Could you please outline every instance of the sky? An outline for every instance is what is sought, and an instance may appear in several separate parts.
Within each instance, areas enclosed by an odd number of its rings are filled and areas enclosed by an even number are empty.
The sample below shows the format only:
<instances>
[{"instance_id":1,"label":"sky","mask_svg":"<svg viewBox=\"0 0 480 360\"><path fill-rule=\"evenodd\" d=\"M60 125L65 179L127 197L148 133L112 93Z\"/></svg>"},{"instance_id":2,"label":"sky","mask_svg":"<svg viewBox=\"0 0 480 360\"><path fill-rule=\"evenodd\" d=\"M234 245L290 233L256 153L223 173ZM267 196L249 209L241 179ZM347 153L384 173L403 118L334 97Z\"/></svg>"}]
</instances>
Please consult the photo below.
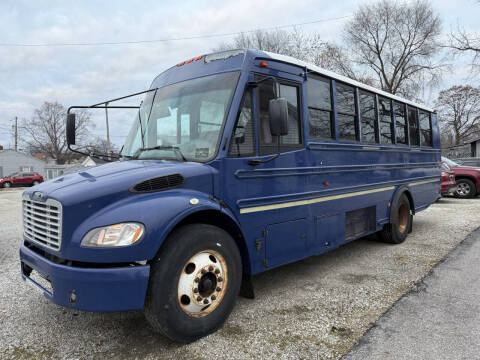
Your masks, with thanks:
<instances>
[{"instance_id":1,"label":"sky","mask_svg":"<svg viewBox=\"0 0 480 360\"><path fill-rule=\"evenodd\" d=\"M277 0L268 2L254 0L168 1L148 0L140 2L114 1L40 1L5 1L0 2L0 144L7 148L12 146L13 140L9 132L15 118L31 118L35 109L40 107L44 101L57 101L67 107L73 105L88 105L147 89L155 76L178 62L209 52L222 43L231 41L235 35L133 44L90 46L8 46L8 44L47 44L117 42L182 38L239 32L323 20L314 24L299 26L303 31L319 33L324 41L341 42L341 29L359 4L372 1ZM441 17L445 35L460 25L470 32L480 33L480 4L475 0L431 0L432 5ZM448 59L453 66L438 86L424 95L426 104L432 106L438 91L456 84L479 85L479 79L470 77L469 57ZM112 110L110 124L112 141L122 145L131 123L132 114ZM92 136L105 136L104 114L96 114L93 118L95 127L91 129ZM139 103L141 98L133 101Z\"/></svg>"}]
</instances>

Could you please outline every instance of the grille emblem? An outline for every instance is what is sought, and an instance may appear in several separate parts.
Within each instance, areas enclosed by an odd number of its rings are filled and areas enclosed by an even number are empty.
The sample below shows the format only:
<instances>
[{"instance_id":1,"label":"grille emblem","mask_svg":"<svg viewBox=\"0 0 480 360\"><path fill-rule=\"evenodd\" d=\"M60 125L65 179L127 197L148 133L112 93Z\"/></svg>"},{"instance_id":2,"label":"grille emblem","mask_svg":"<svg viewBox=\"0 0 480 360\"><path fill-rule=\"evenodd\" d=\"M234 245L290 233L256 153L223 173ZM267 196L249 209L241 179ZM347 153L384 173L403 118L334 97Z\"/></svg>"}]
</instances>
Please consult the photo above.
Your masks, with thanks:
<instances>
[{"instance_id":1,"label":"grille emblem","mask_svg":"<svg viewBox=\"0 0 480 360\"><path fill-rule=\"evenodd\" d=\"M36 192L34 192L33 195L33 199L39 201L43 199L43 193L38 191Z\"/></svg>"}]
</instances>

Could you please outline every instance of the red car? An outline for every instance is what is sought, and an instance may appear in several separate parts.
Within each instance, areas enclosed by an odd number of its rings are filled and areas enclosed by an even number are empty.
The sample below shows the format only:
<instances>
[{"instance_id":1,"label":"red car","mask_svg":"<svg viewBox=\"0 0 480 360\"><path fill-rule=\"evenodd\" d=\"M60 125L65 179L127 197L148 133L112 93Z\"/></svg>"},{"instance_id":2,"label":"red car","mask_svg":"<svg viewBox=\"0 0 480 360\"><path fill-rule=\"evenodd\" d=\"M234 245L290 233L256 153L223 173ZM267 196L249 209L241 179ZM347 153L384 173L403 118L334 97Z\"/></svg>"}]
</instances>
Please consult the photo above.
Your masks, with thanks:
<instances>
[{"instance_id":1,"label":"red car","mask_svg":"<svg viewBox=\"0 0 480 360\"><path fill-rule=\"evenodd\" d=\"M456 193L457 187L454 173L448 165L444 162L442 162L441 181L441 192L442 196L448 195Z\"/></svg>"},{"instance_id":2,"label":"red car","mask_svg":"<svg viewBox=\"0 0 480 360\"><path fill-rule=\"evenodd\" d=\"M38 184L44 181L43 177L39 173L33 172L17 172L0 179L0 187L7 188L14 186L33 186Z\"/></svg>"},{"instance_id":3,"label":"red car","mask_svg":"<svg viewBox=\"0 0 480 360\"><path fill-rule=\"evenodd\" d=\"M462 198L470 198L476 196L480 190L480 168L478 168L467 166L463 166L447 158L442 157L442 163L446 163L453 171L455 175L456 184L457 184L456 196Z\"/></svg>"}]
</instances>

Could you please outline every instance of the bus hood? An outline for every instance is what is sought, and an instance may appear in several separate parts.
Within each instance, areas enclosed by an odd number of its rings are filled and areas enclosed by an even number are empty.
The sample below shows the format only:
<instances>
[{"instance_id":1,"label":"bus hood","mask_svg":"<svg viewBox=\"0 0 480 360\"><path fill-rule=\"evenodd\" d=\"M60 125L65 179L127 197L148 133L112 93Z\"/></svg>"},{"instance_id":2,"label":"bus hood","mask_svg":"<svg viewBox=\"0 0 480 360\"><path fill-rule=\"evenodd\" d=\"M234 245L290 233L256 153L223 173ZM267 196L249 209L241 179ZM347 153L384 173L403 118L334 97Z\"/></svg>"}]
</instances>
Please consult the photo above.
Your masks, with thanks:
<instances>
[{"instance_id":1,"label":"bus hood","mask_svg":"<svg viewBox=\"0 0 480 360\"><path fill-rule=\"evenodd\" d=\"M173 162L161 160L132 160L130 161L118 161L86 169L54 179L45 182L26 190L23 195L35 200L34 194L43 201L51 197L68 206L88 199L109 197L111 201L119 200L110 197L115 194L120 197L136 195L128 190L131 186L144 180L167 175L180 174L185 178L185 186L199 191L203 191L211 194L213 190L212 174L213 170L209 165L191 162Z\"/></svg>"}]
</instances>

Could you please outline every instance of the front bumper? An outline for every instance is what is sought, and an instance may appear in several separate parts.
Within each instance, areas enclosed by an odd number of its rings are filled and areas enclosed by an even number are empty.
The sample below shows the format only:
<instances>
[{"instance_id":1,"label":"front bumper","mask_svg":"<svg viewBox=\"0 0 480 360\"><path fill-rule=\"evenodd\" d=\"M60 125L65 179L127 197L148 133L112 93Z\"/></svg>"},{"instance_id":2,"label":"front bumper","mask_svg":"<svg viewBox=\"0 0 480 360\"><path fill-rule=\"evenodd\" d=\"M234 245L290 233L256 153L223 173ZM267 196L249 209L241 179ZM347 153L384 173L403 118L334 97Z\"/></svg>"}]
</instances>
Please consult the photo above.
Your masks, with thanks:
<instances>
[{"instance_id":1,"label":"front bumper","mask_svg":"<svg viewBox=\"0 0 480 360\"><path fill-rule=\"evenodd\" d=\"M441 188L442 195L452 195L456 192L457 188L456 184L451 185L443 186Z\"/></svg>"},{"instance_id":2,"label":"front bumper","mask_svg":"<svg viewBox=\"0 0 480 360\"><path fill-rule=\"evenodd\" d=\"M106 312L117 311L138 310L143 308L149 277L150 265L92 268L61 265L47 259L22 244L20 250L21 270L23 280L28 282L35 287L43 292L44 296L56 304L70 308L87 311L101 311ZM31 276L32 269L51 284L51 291L36 281Z\"/></svg>"}]
</instances>

